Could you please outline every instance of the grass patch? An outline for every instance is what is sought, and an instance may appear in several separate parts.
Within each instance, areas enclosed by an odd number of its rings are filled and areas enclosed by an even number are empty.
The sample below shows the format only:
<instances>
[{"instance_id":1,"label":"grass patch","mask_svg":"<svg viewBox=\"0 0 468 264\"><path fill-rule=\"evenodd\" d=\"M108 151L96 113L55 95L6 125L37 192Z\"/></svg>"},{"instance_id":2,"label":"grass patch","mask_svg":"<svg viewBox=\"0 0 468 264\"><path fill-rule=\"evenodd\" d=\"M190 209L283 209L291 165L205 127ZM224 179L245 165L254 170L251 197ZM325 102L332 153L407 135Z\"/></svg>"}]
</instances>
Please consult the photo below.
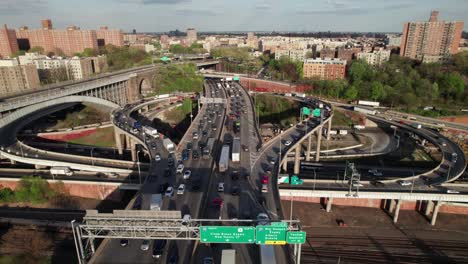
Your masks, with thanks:
<instances>
[{"instance_id":1,"label":"grass patch","mask_svg":"<svg viewBox=\"0 0 468 264\"><path fill-rule=\"evenodd\" d=\"M353 125L354 123L354 122L351 118L347 116L343 113L339 111L334 111L334 113L332 123L333 126L344 126L349 127Z\"/></svg>"},{"instance_id":2,"label":"grass patch","mask_svg":"<svg viewBox=\"0 0 468 264\"><path fill-rule=\"evenodd\" d=\"M66 116L62 119L58 119L56 125L52 128L57 129L68 128L85 125L104 122L109 121L110 117L108 113L104 113L90 106L82 105L78 111L68 112L64 115Z\"/></svg>"},{"instance_id":3,"label":"grass patch","mask_svg":"<svg viewBox=\"0 0 468 264\"><path fill-rule=\"evenodd\" d=\"M288 127L292 124L296 124L298 122L300 114L300 104L293 100L276 96L264 94L261 94L254 97L255 102L256 100L256 105L260 118L260 123L264 124L268 123L279 124L284 127Z\"/></svg>"},{"instance_id":4,"label":"grass patch","mask_svg":"<svg viewBox=\"0 0 468 264\"><path fill-rule=\"evenodd\" d=\"M68 141L68 142L76 144L86 145L90 145L100 147L115 147L114 130L112 126L108 127L102 128L97 128L96 132L90 135L75 139Z\"/></svg>"}]
</instances>

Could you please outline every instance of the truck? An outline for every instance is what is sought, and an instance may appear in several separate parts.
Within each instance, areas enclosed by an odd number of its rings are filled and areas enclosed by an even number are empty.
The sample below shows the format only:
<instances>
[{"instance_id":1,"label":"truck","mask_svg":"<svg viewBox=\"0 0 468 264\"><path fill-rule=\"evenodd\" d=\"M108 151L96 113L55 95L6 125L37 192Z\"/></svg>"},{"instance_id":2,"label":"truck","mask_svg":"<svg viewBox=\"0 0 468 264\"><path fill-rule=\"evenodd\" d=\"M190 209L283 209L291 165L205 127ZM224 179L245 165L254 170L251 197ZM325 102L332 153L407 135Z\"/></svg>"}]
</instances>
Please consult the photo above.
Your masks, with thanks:
<instances>
[{"instance_id":1,"label":"truck","mask_svg":"<svg viewBox=\"0 0 468 264\"><path fill-rule=\"evenodd\" d=\"M354 107L353 109L354 111L366 114L375 115L377 111L376 110L372 110L360 107Z\"/></svg>"},{"instance_id":2,"label":"truck","mask_svg":"<svg viewBox=\"0 0 468 264\"><path fill-rule=\"evenodd\" d=\"M235 121L233 124L233 129L234 133L239 133L240 131L240 121Z\"/></svg>"},{"instance_id":3,"label":"truck","mask_svg":"<svg viewBox=\"0 0 468 264\"><path fill-rule=\"evenodd\" d=\"M162 194L153 194L151 195L150 206L150 210L155 210L160 211L162 206Z\"/></svg>"},{"instance_id":4,"label":"truck","mask_svg":"<svg viewBox=\"0 0 468 264\"><path fill-rule=\"evenodd\" d=\"M306 96L304 93L296 93L296 97L303 98L307 97Z\"/></svg>"},{"instance_id":5,"label":"truck","mask_svg":"<svg viewBox=\"0 0 468 264\"><path fill-rule=\"evenodd\" d=\"M240 138L234 138L233 140L232 157L232 161L235 162L240 162L240 157L241 145Z\"/></svg>"},{"instance_id":6,"label":"truck","mask_svg":"<svg viewBox=\"0 0 468 264\"><path fill-rule=\"evenodd\" d=\"M236 262L236 251L233 249L224 249L223 251L222 249L221 264L235 264Z\"/></svg>"},{"instance_id":7,"label":"truck","mask_svg":"<svg viewBox=\"0 0 468 264\"><path fill-rule=\"evenodd\" d=\"M293 95L290 93L285 93L284 95L287 97L291 97Z\"/></svg>"},{"instance_id":8,"label":"truck","mask_svg":"<svg viewBox=\"0 0 468 264\"><path fill-rule=\"evenodd\" d=\"M168 94L162 94L155 97L155 98L159 99L164 98L168 98L172 95Z\"/></svg>"},{"instance_id":9,"label":"truck","mask_svg":"<svg viewBox=\"0 0 468 264\"><path fill-rule=\"evenodd\" d=\"M143 126L143 130L145 134L149 135L155 138L159 138L159 134L157 130L157 129L147 126Z\"/></svg>"},{"instance_id":10,"label":"truck","mask_svg":"<svg viewBox=\"0 0 468 264\"><path fill-rule=\"evenodd\" d=\"M225 79L226 83L227 81L231 81L234 79L231 77L226 77Z\"/></svg>"},{"instance_id":11,"label":"truck","mask_svg":"<svg viewBox=\"0 0 468 264\"><path fill-rule=\"evenodd\" d=\"M340 129L339 131L339 135L347 135L348 133L348 131L343 129Z\"/></svg>"},{"instance_id":12,"label":"truck","mask_svg":"<svg viewBox=\"0 0 468 264\"><path fill-rule=\"evenodd\" d=\"M59 166L61 167L51 167L50 170L50 174L55 175L62 175L71 176L73 175L73 171L68 167L64 166Z\"/></svg>"},{"instance_id":13,"label":"truck","mask_svg":"<svg viewBox=\"0 0 468 264\"><path fill-rule=\"evenodd\" d=\"M219 161L219 172L224 172L228 169L229 163L229 158L230 146L228 145L223 145L222 150L221 148L221 153Z\"/></svg>"},{"instance_id":14,"label":"truck","mask_svg":"<svg viewBox=\"0 0 468 264\"><path fill-rule=\"evenodd\" d=\"M422 128L421 124L417 123L411 123L411 126L416 129L421 129Z\"/></svg>"},{"instance_id":15,"label":"truck","mask_svg":"<svg viewBox=\"0 0 468 264\"><path fill-rule=\"evenodd\" d=\"M209 138L208 138L206 146L203 149L203 158L205 159L209 159L210 157L211 152L212 154L214 144L215 142L215 138L211 137Z\"/></svg>"},{"instance_id":16,"label":"truck","mask_svg":"<svg viewBox=\"0 0 468 264\"><path fill-rule=\"evenodd\" d=\"M368 101L362 100L358 100L357 104L360 105L366 106L379 107L380 105L380 103L375 101Z\"/></svg>"},{"instance_id":17,"label":"truck","mask_svg":"<svg viewBox=\"0 0 468 264\"><path fill-rule=\"evenodd\" d=\"M164 138L163 140L163 144L166 149L169 153L174 153L175 149L175 146L173 142L168 138Z\"/></svg>"},{"instance_id":18,"label":"truck","mask_svg":"<svg viewBox=\"0 0 468 264\"><path fill-rule=\"evenodd\" d=\"M365 128L365 126L361 125L354 125L354 128L358 130L366 129Z\"/></svg>"}]
</instances>

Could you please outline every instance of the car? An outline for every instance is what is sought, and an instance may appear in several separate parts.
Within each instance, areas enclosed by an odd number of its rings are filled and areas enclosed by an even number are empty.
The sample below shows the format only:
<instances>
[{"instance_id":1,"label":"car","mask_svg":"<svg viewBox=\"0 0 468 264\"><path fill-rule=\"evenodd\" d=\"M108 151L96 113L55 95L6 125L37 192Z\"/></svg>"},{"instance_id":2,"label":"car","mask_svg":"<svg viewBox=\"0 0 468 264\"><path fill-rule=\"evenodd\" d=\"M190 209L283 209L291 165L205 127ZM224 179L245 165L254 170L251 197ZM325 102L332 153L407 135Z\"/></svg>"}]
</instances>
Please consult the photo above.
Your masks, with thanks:
<instances>
[{"instance_id":1,"label":"car","mask_svg":"<svg viewBox=\"0 0 468 264\"><path fill-rule=\"evenodd\" d=\"M268 184L269 180L269 179L268 175L263 175L262 180L262 184Z\"/></svg>"},{"instance_id":2,"label":"car","mask_svg":"<svg viewBox=\"0 0 468 264\"><path fill-rule=\"evenodd\" d=\"M174 190L172 186L171 186L167 187L167 188L165 192L165 196L168 197L172 197L174 192Z\"/></svg>"},{"instance_id":3,"label":"car","mask_svg":"<svg viewBox=\"0 0 468 264\"><path fill-rule=\"evenodd\" d=\"M154 142L151 143L151 148L154 149L158 148L157 147L156 143Z\"/></svg>"},{"instance_id":4,"label":"car","mask_svg":"<svg viewBox=\"0 0 468 264\"><path fill-rule=\"evenodd\" d=\"M193 145L190 141L188 144L187 142L186 149L188 150L192 150L193 146Z\"/></svg>"},{"instance_id":5,"label":"car","mask_svg":"<svg viewBox=\"0 0 468 264\"><path fill-rule=\"evenodd\" d=\"M171 176L171 174L172 174L170 169L168 168L166 168L164 172L164 176L167 177Z\"/></svg>"},{"instance_id":6,"label":"car","mask_svg":"<svg viewBox=\"0 0 468 264\"><path fill-rule=\"evenodd\" d=\"M158 240L155 240L153 246L153 250L152 257L155 258L159 258L163 255L165 246L166 246L167 240L163 240L162 239Z\"/></svg>"},{"instance_id":7,"label":"car","mask_svg":"<svg viewBox=\"0 0 468 264\"><path fill-rule=\"evenodd\" d=\"M215 197L212 201L212 204L216 206L221 206L223 203L223 199L219 197Z\"/></svg>"},{"instance_id":8,"label":"car","mask_svg":"<svg viewBox=\"0 0 468 264\"><path fill-rule=\"evenodd\" d=\"M194 160L198 160L199 156L199 152L197 150L193 150L192 153L192 159Z\"/></svg>"},{"instance_id":9,"label":"car","mask_svg":"<svg viewBox=\"0 0 468 264\"><path fill-rule=\"evenodd\" d=\"M259 213L257 216L257 225L267 225L269 224L269 220L270 220L268 215L264 213Z\"/></svg>"},{"instance_id":10,"label":"car","mask_svg":"<svg viewBox=\"0 0 468 264\"><path fill-rule=\"evenodd\" d=\"M182 157L182 161L188 160L189 156L189 151L188 149L184 149L182 152L181 159Z\"/></svg>"},{"instance_id":11,"label":"car","mask_svg":"<svg viewBox=\"0 0 468 264\"><path fill-rule=\"evenodd\" d=\"M239 179L239 172L236 170L235 170L231 172L231 179L234 180L234 181Z\"/></svg>"},{"instance_id":12,"label":"car","mask_svg":"<svg viewBox=\"0 0 468 264\"><path fill-rule=\"evenodd\" d=\"M202 263L205 264L214 264L214 259L211 257L204 257Z\"/></svg>"},{"instance_id":13,"label":"car","mask_svg":"<svg viewBox=\"0 0 468 264\"><path fill-rule=\"evenodd\" d=\"M156 162L160 162L161 161L161 157L160 154L156 154L155 156L155 160Z\"/></svg>"},{"instance_id":14,"label":"car","mask_svg":"<svg viewBox=\"0 0 468 264\"><path fill-rule=\"evenodd\" d=\"M266 184L262 184L261 191L263 193L267 193L268 191L268 185Z\"/></svg>"},{"instance_id":15,"label":"car","mask_svg":"<svg viewBox=\"0 0 468 264\"><path fill-rule=\"evenodd\" d=\"M191 170L186 170L183 175L183 179L186 180L190 178L191 174Z\"/></svg>"},{"instance_id":16,"label":"car","mask_svg":"<svg viewBox=\"0 0 468 264\"><path fill-rule=\"evenodd\" d=\"M451 189L447 189L446 193L447 192L449 194L459 194L460 192L456 190Z\"/></svg>"},{"instance_id":17,"label":"car","mask_svg":"<svg viewBox=\"0 0 468 264\"><path fill-rule=\"evenodd\" d=\"M240 189L238 185L234 185L231 189L231 195L237 196L239 193L239 189Z\"/></svg>"},{"instance_id":18,"label":"car","mask_svg":"<svg viewBox=\"0 0 468 264\"><path fill-rule=\"evenodd\" d=\"M184 165L183 164L179 164L176 169L176 173L182 173L184 169Z\"/></svg>"},{"instance_id":19,"label":"car","mask_svg":"<svg viewBox=\"0 0 468 264\"><path fill-rule=\"evenodd\" d=\"M170 264L177 264L178 262L178 255L177 255L173 254L175 255L170 256L167 263Z\"/></svg>"},{"instance_id":20,"label":"car","mask_svg":"<svg viewBox=\"0 0 468 264\"><path fill-rule=\"evenodd\" d=\"M170 167L174 166L174 159L171 157L169 157L168 160L168 166Z\"/></svg>"},{"instance_id":21,"label":"car","mask_svg":"<svg viewBox=\"0 0 468 264\"><path fill-rule=\"evenodd\" d=\"M177 190L177 194L179 195L183 195L185 191L185 184L180 184Z\"/></svg>"},{"instance_id":22,"label":"car","mask_svg":"<svg viewBox=\"0 0 468 264\"><path fill-rule=\"evenodd\" d=\"M165 182L167 183L162 183L161 182L160 187L159 189L160 193L164 193L167 189L169 187L169 183Z\"/></svg>"},{"instance_id":23,"label":"car","mask_svg":"<svg viewBox=\"0 0 468 264\"><path fill-rule=\"evenodd\" d=\"M250 151L249 150L249 147L245 145L241 146L243 147L243 151L246 152Z\"/></svg>"},{"instance_id":24,"label":"car","mask_svg":"<svg viewBox=\"0 0 468 264\"><path fill-rule=\"evenodd\" d=\"M399 180L398 183L402 186L408 186L412 185L412 182L405 180Z\"/></svg>"},{"instance_id":25,"label":"car","mask_svg":"<svg viewBox=\"0 0 468 264\"><path fill-rule=\"evenodd\" d=\"M193 132L192 135L193 140L195 140L199 138L199 136L197 132Z\"/></svg>"},{"instance_id":26,"label":"car","mask_svg":"<svg viewBox=\"0 0 468 264\"><path fill-rule=\"evenodd\" d=\"M207 131L203 131L202 133L202 137L206 137L208 134L208 132ZM211 119L210 118L210 120L211 120Z\"/></svg>"},{"instance_id":27,"label":"car","mask_svg":"<svg viewBox=\"0 0 468 264\"><path fill-rule=\"evenodd\" d=\"M273 158L268 159L269 163L272 165L274 165L276 163L276 159L272 157Z\"/></svg>"},{"instance_id":28,"label":"car","mask_svg":"<svg viewBox=\"0 0 468 264\"><path fill-rule=\"evenodd\" d=\"M122 239L120 240L120 244L122 247L126 247L128 245L129 241L128 239Z\"/></svg>"},{"instance_id":29,"label":"car","mask_svg":"<svg viewBox=\"0 0 468 264\"><path fill-rule=\"evenodd\" d=\"M147 251L149 248L150 240L145 240L147 239L143 240L142 245L141 243L140 249L143 251Z\"/></svg>"},{"instance_id":30,"label":"car","mask_svg":"<svg viewBox=\"0 0 468 264\"><path fill-rule=\"evenodd\" d=\"M352 182L352 187L363 187L364 185L358 181L354 180Z\"/></svg>"},{"instance_id":31,"label":"car","mask_svg":"<svg viewBox=\"0 0 468 264\"><path fill-rule=\"evenodd\" d=\"M224 192L224 182L219 182L218 185L218 190L217 188L218 192Z\"/></svg>"},{"instance_id":32,"label":"car","mask_svg":"<svg viewBox=\"0 0 468 264\"><path fill-rule=\"evenodd\" d=\"M375 171L374 174L374 176L383 176L382 172L378 171Z\"/></svg>"},{"instance_id":33,"label":"car","mask_svg":"<svg viewBox=\"0 0 468 264\"><path fill-rule=\"evenodd\" d=\"M182 225L187 225L191 220L191 215L189 214L185 214L182 219Z\"/></svg>"},{"instance_id":34,"label":"car","mask_svg":"<svg viewBox=\"0 0 468 264\"><path fill-rule=\"evenodd\" d=\"M287 140L284 142L285 147L286 146L289 146L293 143L291 141Z\"/></svg>"}]
</instances>

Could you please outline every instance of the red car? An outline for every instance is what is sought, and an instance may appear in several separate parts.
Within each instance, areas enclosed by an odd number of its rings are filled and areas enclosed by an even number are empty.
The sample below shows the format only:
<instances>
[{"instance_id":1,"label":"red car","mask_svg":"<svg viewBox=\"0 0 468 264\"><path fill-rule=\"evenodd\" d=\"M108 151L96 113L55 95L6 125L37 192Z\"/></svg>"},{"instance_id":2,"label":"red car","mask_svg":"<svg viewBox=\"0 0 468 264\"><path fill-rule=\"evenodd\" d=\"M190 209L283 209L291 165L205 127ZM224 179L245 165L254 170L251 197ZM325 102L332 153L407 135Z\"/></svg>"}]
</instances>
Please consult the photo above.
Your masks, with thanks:
<instances>
[{"instance_id":1,"label":"red car","mask_svg":"<svg viewBox=\"0 0 468 264\"><path fill-rule=\"evenodd\" d=\"M215 206L221 206L223 203L223 199L219 197L215 197L212 201L212 204Z\"/></svg>"},{"instance_id":2,"label":"red car","mask_svg":"<svg viewBox=\"0 0 468 264\"><path fill-rule=\"evenodd\" d=\"M269 177L266 175L264 175L262 179L262 184L268 184L269 180Z\"/></svg>"}]
</instances>

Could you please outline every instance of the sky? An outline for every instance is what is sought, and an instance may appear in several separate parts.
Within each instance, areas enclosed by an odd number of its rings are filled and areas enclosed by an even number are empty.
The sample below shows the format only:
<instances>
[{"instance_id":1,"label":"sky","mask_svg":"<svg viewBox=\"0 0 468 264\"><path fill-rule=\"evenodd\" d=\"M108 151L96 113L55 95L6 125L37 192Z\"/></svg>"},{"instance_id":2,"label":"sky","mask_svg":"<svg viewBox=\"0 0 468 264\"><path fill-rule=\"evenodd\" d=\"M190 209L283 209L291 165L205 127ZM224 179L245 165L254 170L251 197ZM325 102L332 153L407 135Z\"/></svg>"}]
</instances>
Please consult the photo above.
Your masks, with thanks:
<instances>
[{"instance_id":1,"label":"sky","mask_svg":"<svg viewBox=\"0 0 468 264\"><path fill-rule=\"evenodd\" d=\"M73 24L84 29L96 29L104 25L110 28L118 28L128 32L135 28L139 32L163 32L178 29L184 32L186 28L194 27L199 31L346 31L371 32L401 32L403 23L409 21L427 21L432 9L439 10L441 20L465 22L465 30L468 30L468 0L303 0L78 0L0 0L0 23L12 28L27 26L31 28L40 28L40 19L51 18L54 28L64 28Z\"/></svg>"}]
</instances>

